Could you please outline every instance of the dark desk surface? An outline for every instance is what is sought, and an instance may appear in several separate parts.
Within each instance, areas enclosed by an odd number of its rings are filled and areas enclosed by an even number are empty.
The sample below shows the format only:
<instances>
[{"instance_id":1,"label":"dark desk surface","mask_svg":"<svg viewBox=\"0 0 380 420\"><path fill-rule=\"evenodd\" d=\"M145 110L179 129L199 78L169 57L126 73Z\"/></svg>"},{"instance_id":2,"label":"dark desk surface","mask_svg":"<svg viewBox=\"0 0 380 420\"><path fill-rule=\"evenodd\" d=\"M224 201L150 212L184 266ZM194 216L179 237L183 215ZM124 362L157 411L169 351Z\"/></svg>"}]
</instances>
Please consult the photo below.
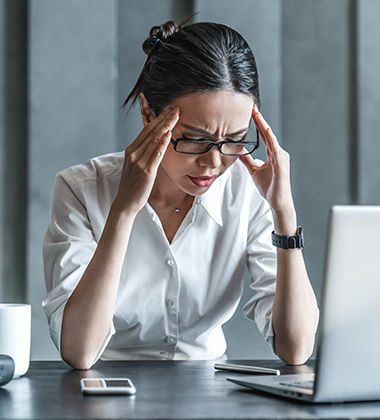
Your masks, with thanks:
<instances>
[{"instance_id":1,"label":"dark desk surface","mask_svg":"<svg viewBox=\"0 0 380 420\"><path fill-rule=\"evenodd\" d=\"M301 402L293 402L244 389L225 380L227 376L246 376L245 374L216 372L211 361L181 361L177 362L159 361L134 361L132 362L99 362L89 371L73 371L60 362L32 362L28 373L20 379L13 380L10 384L0 389L0 419L170 419L245 419L356 418L380 418L380 402L313 405ZM132 379L137 389L136 396L82 396L80 388L80 377L107 377L127 376ZM290 367L284 366L279 360L266 361L238 361L242 363L280 368L283 373L297 373L311 370L310 366Z\"/></svg>"}]
</instances>

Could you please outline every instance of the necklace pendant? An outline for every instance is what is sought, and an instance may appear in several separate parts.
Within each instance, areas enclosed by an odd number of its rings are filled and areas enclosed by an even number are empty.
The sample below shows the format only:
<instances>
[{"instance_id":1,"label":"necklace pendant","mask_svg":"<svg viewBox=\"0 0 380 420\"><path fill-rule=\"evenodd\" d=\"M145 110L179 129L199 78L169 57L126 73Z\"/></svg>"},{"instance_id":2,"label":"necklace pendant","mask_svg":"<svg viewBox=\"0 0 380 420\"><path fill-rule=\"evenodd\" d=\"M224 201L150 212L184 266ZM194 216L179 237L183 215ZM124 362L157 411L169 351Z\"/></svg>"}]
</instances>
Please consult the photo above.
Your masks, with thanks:
<instances>
[{"instance_id":1,"label":"necklace pendant","mask_svg":"<svg viewBox=\"0 0 380 420\"><path fill-rule=\"evenodd\" d=\"M178 209L177 207L174 211L174 213L179 213L180 211L179 207Z\"/></svg>"}]
</instances>

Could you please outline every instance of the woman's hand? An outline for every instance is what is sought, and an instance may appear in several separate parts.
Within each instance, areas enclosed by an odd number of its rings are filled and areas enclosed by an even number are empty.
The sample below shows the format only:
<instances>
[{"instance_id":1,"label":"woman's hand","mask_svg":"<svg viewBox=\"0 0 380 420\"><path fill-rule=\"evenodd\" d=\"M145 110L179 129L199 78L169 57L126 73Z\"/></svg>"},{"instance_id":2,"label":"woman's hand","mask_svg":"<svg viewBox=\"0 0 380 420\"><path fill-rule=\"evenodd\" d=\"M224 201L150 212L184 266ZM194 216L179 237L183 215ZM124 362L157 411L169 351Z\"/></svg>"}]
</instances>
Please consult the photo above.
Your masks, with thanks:
<instances>
[{"instance_id":1,"label":"woman's hand","mask_svg":"<svg viewBox=\"0 0 380 420\"><path fill-rule=\"evenodd\" d=\"M175 108L170 108L162 113L152 121L147 124L132 144L125 149L123 169L118 193L113 204L120 210L128 212L129 214L136 215L144 206L148 200L156 177L157 171L171 138L172 130L176 124L179 118L179 107Z\"/></svg>"},{"instance_id":2,"label":"woman's hand","mask_svg":"<svg viewBox=\"0 0 380 420\"><path fill-rule=\"evenodd\" d=\"M291 190L290 177L290 158L288 153L281 148L275 135L259 111L256 105L254 105L252 115L258 130L266 148L267 160L262 166L257 165L251 155L241 156L240 159L247 168L261 194L268 202L271 207L274 219L277 234L285 234L294 235L296 228L296 219L295 212Z\"/></svg>"}]
</instances>

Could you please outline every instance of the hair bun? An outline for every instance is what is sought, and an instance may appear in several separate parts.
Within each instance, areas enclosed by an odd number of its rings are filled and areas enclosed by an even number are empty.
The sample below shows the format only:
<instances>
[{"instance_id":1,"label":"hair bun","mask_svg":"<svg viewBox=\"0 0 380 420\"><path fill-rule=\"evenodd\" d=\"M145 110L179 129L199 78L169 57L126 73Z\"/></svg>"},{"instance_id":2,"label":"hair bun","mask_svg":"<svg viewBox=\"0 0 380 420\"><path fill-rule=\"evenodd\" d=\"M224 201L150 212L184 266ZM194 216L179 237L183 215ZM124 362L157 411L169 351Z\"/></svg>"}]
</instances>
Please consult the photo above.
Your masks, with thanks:
<instances>
[{"instance_id":1,"label":"hair bun","mask_svg":"<svg viewBox=\"0 0 380 420\"><path fill-rule=\"evenodd\" d=\"M168 21L161 25L152 27L149 33L150 37L145 40L143 44L143 51L148 55L153 51L156 46L160 44L160 42L165 41L169 38L180 29L180 25L173 21Z\"/></svg>"}]
</instances>

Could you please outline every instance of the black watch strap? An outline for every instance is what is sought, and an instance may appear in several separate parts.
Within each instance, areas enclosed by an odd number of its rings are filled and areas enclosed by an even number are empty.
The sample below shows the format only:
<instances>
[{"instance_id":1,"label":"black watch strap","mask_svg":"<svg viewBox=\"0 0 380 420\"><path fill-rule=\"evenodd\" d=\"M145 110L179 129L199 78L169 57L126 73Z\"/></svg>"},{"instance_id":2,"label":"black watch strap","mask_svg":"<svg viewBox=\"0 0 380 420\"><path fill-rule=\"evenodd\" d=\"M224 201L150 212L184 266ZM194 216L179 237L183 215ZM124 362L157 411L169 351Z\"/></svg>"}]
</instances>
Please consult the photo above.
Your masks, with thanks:
<instances>
[{"instance_id":1,"label":"black watch strap","mask_svg":"<svg viewBox=\"0 0 380 420\"><path fill-rule=\"evenodd\" d=\"M278 235L273 231L272 234L272 244L277 247L284 249L288 249L303 248L304 246L304 241L303 230L301 226L299 226L297 230L297 235L293 236L283 235L284 236Z\"/></svg>"}]
</instances>

